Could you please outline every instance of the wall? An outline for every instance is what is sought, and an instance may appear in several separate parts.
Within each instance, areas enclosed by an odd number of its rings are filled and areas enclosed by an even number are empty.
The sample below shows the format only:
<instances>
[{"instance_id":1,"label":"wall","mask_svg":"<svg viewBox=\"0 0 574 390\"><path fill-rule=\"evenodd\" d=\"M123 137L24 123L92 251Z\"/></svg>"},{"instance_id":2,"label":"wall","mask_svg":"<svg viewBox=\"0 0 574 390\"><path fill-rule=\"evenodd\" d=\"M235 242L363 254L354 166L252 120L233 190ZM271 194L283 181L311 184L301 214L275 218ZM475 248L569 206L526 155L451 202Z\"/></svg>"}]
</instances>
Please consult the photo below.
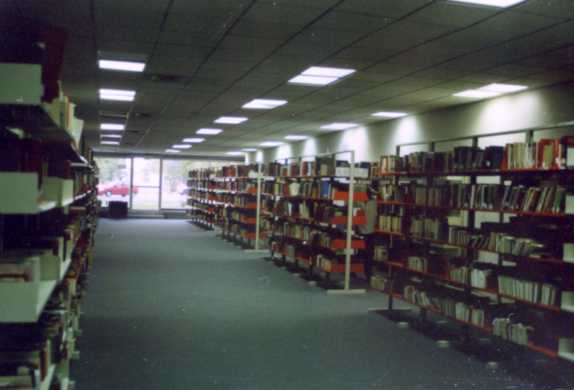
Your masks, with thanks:
<instances>
[{"instance_id":1,"label":"wall","mask_svg":"<svg viewBox=\"0 0 574 390\"><path fill-rule=\"evenodd\" d=\"M327 134L301 142L286 145L250 154L247 161L260 161L267 162L282 158L355 149L357 161L377 161L382 154L394 154L397 143L404 143L439 140L448 138L541 127L553 125L574 120L574 111L572 104L574 100L574 82L541 89L532 90L478 102L406 117L398 119L379 122L367 126L345 131Z\"/></svg>"}]
</instances>

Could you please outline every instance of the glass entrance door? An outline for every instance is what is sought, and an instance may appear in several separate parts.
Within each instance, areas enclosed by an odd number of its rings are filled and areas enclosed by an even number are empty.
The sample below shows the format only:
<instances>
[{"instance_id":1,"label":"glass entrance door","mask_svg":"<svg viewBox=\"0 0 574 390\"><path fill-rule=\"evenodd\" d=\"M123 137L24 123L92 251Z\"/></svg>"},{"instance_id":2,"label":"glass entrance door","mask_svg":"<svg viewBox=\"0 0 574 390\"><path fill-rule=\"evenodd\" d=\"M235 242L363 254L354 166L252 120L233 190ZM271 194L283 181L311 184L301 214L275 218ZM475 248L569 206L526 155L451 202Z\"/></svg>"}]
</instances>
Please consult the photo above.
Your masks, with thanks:
<instances>
[{"instance_id":1,"label":"glass entrance door","mask_svg":"<svg viewBox=\"0 0 574 390\"><path fill-rule=\"evenodd\" d=\"M133 172L132 195L132 208L136 210L159 210L160 194L160 159L156 158L150 158L138 157L133 159Z\"/></svg>"}]
</instances>

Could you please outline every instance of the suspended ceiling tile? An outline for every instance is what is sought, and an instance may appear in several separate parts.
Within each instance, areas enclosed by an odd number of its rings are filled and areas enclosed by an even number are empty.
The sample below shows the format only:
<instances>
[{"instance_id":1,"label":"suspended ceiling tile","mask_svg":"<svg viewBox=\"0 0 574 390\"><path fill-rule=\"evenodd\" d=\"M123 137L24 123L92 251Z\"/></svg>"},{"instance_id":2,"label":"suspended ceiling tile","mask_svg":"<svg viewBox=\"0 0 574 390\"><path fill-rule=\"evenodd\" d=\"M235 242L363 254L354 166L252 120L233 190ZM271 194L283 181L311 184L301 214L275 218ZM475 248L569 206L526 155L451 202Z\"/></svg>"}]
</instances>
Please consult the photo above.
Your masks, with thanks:
<instances>
[{"instance_id":1,"label":"suspended ceiling tile","mask_svg":"<svg viewBox=\"0 0 574 390\"><path fill-rule=\"evenodd\" d=\"M338 9L347 11L381 16L391 18L400 18L422 7L427 6L433 1L431 0L412 0L390 1L368 0L346 0L338 8Z\"/></svg>"},{"instance_id":2,"label":"suspended ceiling tile","mask_svg":"<svg viewBox=\"0 0 574 390\"><path fill-rule=\"evenodd\" d=\"M456 27L427 23L418 23L406 21L401 21L391 24L382 30L367 37L356 43L357 46L370 47L377 49L387 50L392 49L399 49L404 50L416 45L426 42L454 31Z\"/></svg>"},{"instance_id":3,"label":"suspended ceiling tile","mask_svg":"<svg viewBox=\"0 0 574 390\"><path fill-rule=\"evenodd\" d=\"M560 18L574 18L574 3L570 0L530 0L515 7L515 11L519 11L532 13Z\"/></svg>"},{"instance_id":4,"label":"suspended ceiling tile","mask_svg":"<svg viewBox=\"0 0 574 390\"><path fill-rule=\"evenodd\" d=\"M324 9L320 8L296 7L289 5L289 3L281 4L270 2L255 2L254 4L244 16L243 20L256 24L261 22L272 23L289 24L301 28L308 24L322 13Z\"/></svg>"},{"instance_id":5,"label":"suspended ceiling tile","mask_svg":"<svg viewBox=\"0 0 574 390\"><path fill-rule=\"evenodd\" d=\"M336 31L345 31L363 33L363 34L375 31L390 23L394 19L377 16L371 16L352 12L338 11L331 11L313 25L314 28Z\"/></svg>"},{"instance_id":6,"label":"suspended ceiling tile","mask_svg":"<svg viewBox=\"0 0 574 390\"><path fill-rule=\"evenodd\" d=\"M297 24L264 22L260 21L256 22L242 19L231 29L231 34L244 37L255 38L261 38L265 37L269 39L283 40L287 39L299 31L301 27Z\"/></svg>"},{"instance_id":7,"label":"suspended ceiling tile","mask_svg":"<svg viewBox=\"0 0 574 390\"><path fill-rule=\"evenodd\" d=\"M490 7L478 7L462 3L446 2L435 2L405 19L412 23L428 23L440 25L449 25L457 27L465 27L485 19L500 11L496 8Z\"/></svg>"}]
</instances>

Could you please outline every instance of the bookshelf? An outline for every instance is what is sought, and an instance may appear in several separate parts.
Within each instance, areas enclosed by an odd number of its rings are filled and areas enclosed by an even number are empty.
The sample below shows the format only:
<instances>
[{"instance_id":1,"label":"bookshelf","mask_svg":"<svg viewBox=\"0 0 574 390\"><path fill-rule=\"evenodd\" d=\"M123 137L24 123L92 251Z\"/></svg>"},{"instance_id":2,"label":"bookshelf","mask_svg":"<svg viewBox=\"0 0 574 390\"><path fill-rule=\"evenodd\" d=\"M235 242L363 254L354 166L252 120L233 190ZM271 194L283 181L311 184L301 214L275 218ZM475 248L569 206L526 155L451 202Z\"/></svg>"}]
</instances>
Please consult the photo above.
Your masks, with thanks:
<instances>
[{"instance_id":1,"label":"bookshelf","mask_svg":"<svg viewBox=\"0 0 574 390\"><path fill-rule=\"evenodd\" d=\"M560 358L573 361L574 332L563 324L573 322L572 299L574 295L574 263L568 260L574 231L572 200L574 177L574 137L569 129L559 137L545 137L541 129L492 134L417 144L398 145L395 155L381 157L375 182L378 193L379 220L376 233L378 237L373 251L378 273L372 280L372 287L389 295L387 313L394 313L394 299L399 299L419 307L422 320L430 312L458 323L468 337L468 329L477 329L553 358ZM491 139L506 134L516 139L506 145ZM403 147L412 149L405 153Z\"/></svg>"},{"instance_id":2,"label":"bookshelf","mask_svg":"<svg viewBox=\"0 0 574 390\"><path fill-rule=\"evenodd\" d=\"M263 235L270 240L271 258L279 256L279 265L286 265L291 269L305 271L307 279L318 279L329 288L340 286L331 278L336 275L343 275L342 288L329 289L328 292L339 293L356 293L364 290L351 288L351 273L364 273L364 265L357 251L365 249L365 241L356 228L366 223L364 211L355 205L368 200L366 183L369 179L369 168L363 168L363 164L356 166L354 159L354 152L344 151L338 153L299 157L276 161L264 168L266 177L274 178L264 182L262 195L265 199L262 213L264 221ZM340 160L338 156L347 154L348 160Z\"/></svg>"},{"instance_id":3,"label":"bookshelf","mask_svg":"<svg viewBox=\"0 0 574 390\"><path fill-rule=\"evenodd\" d=\"M188 202L190 208L189 213L191 221L208 229L220 228L222 237L240 245L245 248L258 250L260 245L259 223L261 198L260 194L261 170L260 166L255 165L243 165L227 166L220 169L196 170L190 172L188 182L189 193Z\"/></svg>"},{"instance_id":4,"label":"bookshelf","mask_svg":"<svg viewBox=\"0 0 574 390\"><path fill-rule=\"evenodd\" d=\"M0 64L1 77L23 77L27 82L2 92L0 100L0 296L9 298L0 301L0 383L8 388L67 389L73 385L70 375L70 361L77 356L76 339L80 333L81 300L85 293L88 273L93 261L93 246L99 208L97 197L98 172L91 151L82 139L83 122L74 116L75 106L61 93L50 101L42 101L41 65L25 64Z\"/></svg>"}]
</instances>

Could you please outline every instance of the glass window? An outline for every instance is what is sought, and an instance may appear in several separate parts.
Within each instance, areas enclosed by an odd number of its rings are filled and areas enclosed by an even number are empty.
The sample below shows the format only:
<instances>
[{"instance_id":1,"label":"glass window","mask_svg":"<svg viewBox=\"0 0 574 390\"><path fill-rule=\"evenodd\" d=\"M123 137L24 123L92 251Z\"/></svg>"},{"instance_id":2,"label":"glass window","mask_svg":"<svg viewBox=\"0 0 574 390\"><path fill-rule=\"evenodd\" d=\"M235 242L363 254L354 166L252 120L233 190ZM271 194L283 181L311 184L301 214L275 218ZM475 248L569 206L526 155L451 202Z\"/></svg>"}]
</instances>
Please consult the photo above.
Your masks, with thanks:
<instances>
[{"instance_id":1,"label":"glass window","mask_svg":"<svg viewBox=\"0 0 574 390\"><path fill-rule=\"evenodd\" d=\"M98 198L102 203L102 207L107 207L109 202L115 200L124 201L129 203L130 199L130 182L131 158L109 158L95 158L99 171Z\"/></svg>"},{"instance_id":2,"label":"glass window","mask_svg":"<svg viewBox=\"0 0 574 390\"><path fill-rule=\"evenodd\" d=\"M148 158L138 157L133 159L133 191L132 208L138 210L158 210L159 206L160 169L160 160L156 158Z\"/></svg>"},{"instance_id":3,"label":"glass window","mask_svg":"<svg viewBox=\"0 0 574 390\"><path fill-rule=\"evenodd\" d=\"M193 161L185 160L163 160L162 187L161 208L168 209L181 209L186 207L187 201L187 182L188 172L192 169Z\"/></svg>"}]
</instances>

